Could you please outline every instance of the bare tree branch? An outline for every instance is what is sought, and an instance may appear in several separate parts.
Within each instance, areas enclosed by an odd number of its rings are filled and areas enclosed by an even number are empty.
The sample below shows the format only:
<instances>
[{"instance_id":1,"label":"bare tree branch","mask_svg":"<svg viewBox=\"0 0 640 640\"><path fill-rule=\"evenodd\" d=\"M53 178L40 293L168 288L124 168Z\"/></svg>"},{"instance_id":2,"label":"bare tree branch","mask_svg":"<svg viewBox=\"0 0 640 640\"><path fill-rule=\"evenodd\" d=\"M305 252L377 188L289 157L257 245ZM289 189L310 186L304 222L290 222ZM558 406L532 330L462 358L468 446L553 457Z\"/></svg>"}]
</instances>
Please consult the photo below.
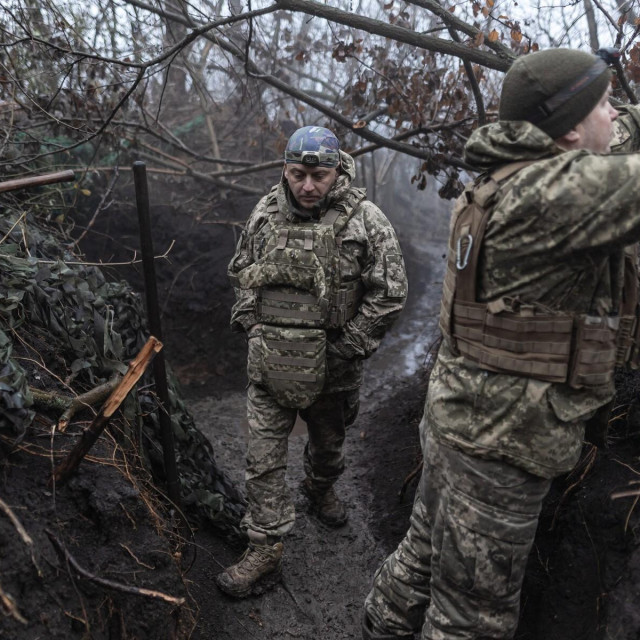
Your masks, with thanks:
<instances>
[{"instance_id":1,"label":"bare tree branch","mask_svg":"<svg viewBox=\"0 0 640 640\"><path fill-rule=\"evenodd\" d=\"M372 33L434 52L450 55L500 71L507 71L515 55L508 57L470 48L454 42L421 34L403 27L386 23L381 21L340 10L327 4L322 4L313 0L276 0L280 8L294 11L298 11L357 29Z\"/></svg>"}]
</instances>

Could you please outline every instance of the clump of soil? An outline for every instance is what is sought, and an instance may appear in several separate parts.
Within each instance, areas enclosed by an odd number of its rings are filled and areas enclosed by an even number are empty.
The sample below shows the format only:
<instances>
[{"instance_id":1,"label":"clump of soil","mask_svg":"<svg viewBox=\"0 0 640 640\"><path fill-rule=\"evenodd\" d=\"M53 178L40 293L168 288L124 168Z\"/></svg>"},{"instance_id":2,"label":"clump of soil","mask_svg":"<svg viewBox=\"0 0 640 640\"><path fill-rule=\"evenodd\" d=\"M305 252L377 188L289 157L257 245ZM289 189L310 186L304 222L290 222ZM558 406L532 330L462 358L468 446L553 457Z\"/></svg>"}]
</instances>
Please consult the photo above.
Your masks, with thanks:
<instances>
[{"instance_id":1,"label":"clump of soil","mask_svg":"<svg viewBox=\"0 0 640 640\"><path fill-rule=\"evenodd\" d=\"M0 525L2 620L0 637L24 640L84 638L100 639L151 638L168 639L188 637L194 624L194 604L184 583L181 556L182 542L171 529L171 517L165 505L140 467L131 466L131 462L113 442L101 441L72 479L63 487L49 485L53 465L75 439L69 435L61 448L50 448L54 424L40 417L30 429L27 437L0 461L1 478Z\"/></svg>"}]
</instances>

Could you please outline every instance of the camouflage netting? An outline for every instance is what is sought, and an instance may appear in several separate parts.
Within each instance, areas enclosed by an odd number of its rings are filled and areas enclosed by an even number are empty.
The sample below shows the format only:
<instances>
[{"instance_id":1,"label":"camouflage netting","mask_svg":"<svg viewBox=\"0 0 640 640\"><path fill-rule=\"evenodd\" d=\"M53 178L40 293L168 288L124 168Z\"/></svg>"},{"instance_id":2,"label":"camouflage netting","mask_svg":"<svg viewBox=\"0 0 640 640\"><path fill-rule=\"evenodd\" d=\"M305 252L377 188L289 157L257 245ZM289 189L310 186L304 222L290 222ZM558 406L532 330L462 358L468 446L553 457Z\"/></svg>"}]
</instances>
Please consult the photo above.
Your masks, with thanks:
<instances>
[{"instance_id":1,"label":"camouflage netting","mask_svg":"<svg viewBox=\"0 0 640 640\"><path fill-rule=\"evenodd\" d=\"M127 283L108 281L99 267L83 264L69 249L71 245L62 234L48 228L31 215L24 216L19 206L13 205L0 211L0 432L4 443L17 442L24 438L35 414L31 389L79 394L109 380L114 374L126 372L129 361L136 355L148 338L144 309L140 298ZM197 428L182 398L178 383L169 368L169 389L172 423L183 506L205 517L223 532L235 534L244 503L224 475L217 470L211 444ZM157 480L164 480L163 459L156 399L151 378L147 375L123 407L124 421L132 433L140 434L138 446Z\"/></svg>"}]
</instances>

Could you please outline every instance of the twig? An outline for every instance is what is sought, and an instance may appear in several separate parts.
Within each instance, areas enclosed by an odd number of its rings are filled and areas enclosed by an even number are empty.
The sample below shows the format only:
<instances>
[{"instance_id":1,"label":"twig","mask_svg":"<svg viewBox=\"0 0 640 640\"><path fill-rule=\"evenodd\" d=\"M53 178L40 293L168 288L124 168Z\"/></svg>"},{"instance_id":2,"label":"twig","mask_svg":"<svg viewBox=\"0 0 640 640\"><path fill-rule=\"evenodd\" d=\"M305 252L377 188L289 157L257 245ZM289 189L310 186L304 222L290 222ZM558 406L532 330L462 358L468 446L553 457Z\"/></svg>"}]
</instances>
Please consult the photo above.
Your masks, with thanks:
<instances>
[{"instance_id":1,"label":"twig","mask_svg":"<svg viewBox=\"0 0 640 640\"><path fill-rule=\"evenodd\" d=\"M52 531L46 529L45 531L52 543L56 551L65 562L69 565L82 577L102 586L127 593L135 595L145 596L159 599L178 606L182 606L186 600L184 597L177 597L158 591L124 584L97 576L80 566L74 558Z\"/></svg>"},{"instance_id":2,"label":"twig","mask_svg":"<svg viewBox=\"0 0 640 640\"><path fill-rule=\"evenodd\" d=\"M5 513L12 523L25 544L28 547L32 561L38 573L39 578L43 576L42 572L35 558L35 547L32 539L24 527L11 508L0 498L0 509Z\"/></svg>"},{"instance_id":3,"label":"twig","mask_svg":"<svg viewBox=\"0 0 640 640\"><path fill-rule=\"evenodd\" d=\"M79 465L81 461L107 425L111 417L119 407L146 369L154 354L161 350L163 345L157 338L151 336L140 352L130 364L128 370L119 384L113 391L91 424L83 433L80 440L63 462L56 467L50 480L50 484L61 484L66 481Z\"/></svg>"},{"instance_id":4,"label":"twig","mask_svg":"<svg viewBox=\"0 0 640 640\"><path fill-rule=\"evenodd\" d=\"M131 550L128 546L122 543L120 543L120 545L123 549L127 551L130 556L134 559L137 564L151 570L155 570L155 567L147 564L138 559L137 557Z\"/></svg>"},{"instance_id":5,"label":"twig","mask_svg":"<svg viewBox=\"0 0 640 640\"><path fill-rule=\"evenodd\" d=\"M75 261L65 261L64 265L71 266L95 266L99 267L112 266L127 266L141 263L142 259L137 258L137 252L134 252L134 256L130 261L122 262L97 262ZM154 259L167 259L175 244L175 240L172 240L170 245L164 253L160 255L154 256ZM38 259L38 264L58 264L59 261Z\"/></svg>"},{"instance_id":6,"label":"twig","mask_svg":"<svg viewBox=\"0 0 640 640\"><path fill-rule=\"evenodd\" d=\"M15 227L19 225L22 220L26 217L26 212L23 212L18 218L16 221L7 232L1 240L0 238L0 244L4 243L5 241L9 236L12 232Z\"/></svg>"},{"instance_id":7,"label":"twig","mask_svg":"<svg viewBox=\"0 0 640 640\"><path fill-rule=\"evenodd\" d=\"M4 591L0 585L0 603L2 604L3 608L7 610L10 615L19 622L26 625L28 621L21 615L16 606L13 597Z\"/></svg>"},{"instance_id":8,"label":"twig","mask_svg":"<svg viewBox=\"0 0 640 640\"><path fill-rule=\"evenodd\" d=\"M119 171L117 165L114 169L113 175L110 182L99 203L92 217L79 237L75 241L74 243L77 247L79 244L94 225L97 218L102 211L107 208L105 205L107 198L111 195L119 176Z\"/></svg>"}]
</instances>

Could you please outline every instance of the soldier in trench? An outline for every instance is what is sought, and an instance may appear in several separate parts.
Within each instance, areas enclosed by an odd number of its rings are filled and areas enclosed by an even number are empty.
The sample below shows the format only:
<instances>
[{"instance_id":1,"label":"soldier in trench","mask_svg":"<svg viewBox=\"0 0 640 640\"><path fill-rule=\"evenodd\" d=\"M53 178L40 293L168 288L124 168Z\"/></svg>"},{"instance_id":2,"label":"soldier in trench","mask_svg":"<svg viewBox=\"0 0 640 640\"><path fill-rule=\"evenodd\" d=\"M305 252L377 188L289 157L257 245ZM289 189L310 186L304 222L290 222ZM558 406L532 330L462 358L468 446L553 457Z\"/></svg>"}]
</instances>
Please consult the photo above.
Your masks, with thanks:
<instances>
[{"instance_id":1,"label":"soldier in trench","mask_svg":"<svg viewBox=\"0 0 640 640\"><path fill-rule=\"evenodd\" d=\"M304 452L305 477L300 488L320 521L331 528L346 524L348 512L333 487L345 468L343 445L346 430L358 413L363 363L378 347L382 339L403 308L407 293L407 279L400 246L391 224L379 208L365 198L365 190L354 186L355 162L339 148L338 138L327 128L310 126L296 130L287 143L282 180L254 207L228 269L236 293L231 322L232 329L248 334L248 416L249 430L245 480L248 505L242 524L249 546L239 561L218 575L217 586L232 596L243 597L273 584L280 578L284 537L294 527L295 508L285 481L288 439L299 413L307 424L308 440Z\"/></svg>"},{"instance_id":2,"label":"soldier in trench","mask_svg":"<svg viewBox=\"0 0 640 640\"><path fill-rule=\"evenodd\" d=\"M611 50L593 54L567 49L549 49L517 58L503 81L498 122L475 130L465 147L465 160L480 172L454 206L440 320L443 339L431 377L421 428L424 467L406 536L379 569L365 602L362 633L365 640L410 639L416 634L423 640L511 639L516 632L524 573L543 502L553 478L571 470L579 458L587 423L614 398L614 368L621 365L638 366L638 293L636 244L640 238L640 107L614 107L610 104Z\"/></svg>"}]
</instances>

